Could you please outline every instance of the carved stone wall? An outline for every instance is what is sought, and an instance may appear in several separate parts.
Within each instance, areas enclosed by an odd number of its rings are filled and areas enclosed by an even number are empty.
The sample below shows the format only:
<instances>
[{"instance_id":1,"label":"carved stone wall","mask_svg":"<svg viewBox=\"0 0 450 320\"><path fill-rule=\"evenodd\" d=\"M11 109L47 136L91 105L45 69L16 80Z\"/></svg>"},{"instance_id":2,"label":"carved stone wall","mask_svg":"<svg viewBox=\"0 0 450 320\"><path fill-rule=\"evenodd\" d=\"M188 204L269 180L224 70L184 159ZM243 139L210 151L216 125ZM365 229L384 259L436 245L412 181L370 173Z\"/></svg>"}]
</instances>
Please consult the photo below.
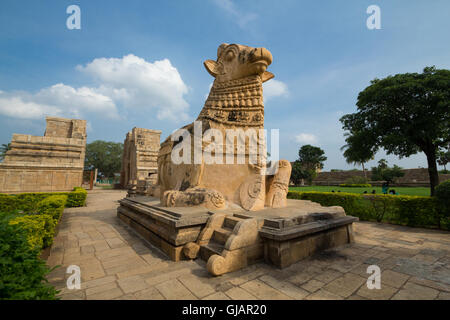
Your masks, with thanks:
<instances>
[{"instance_id":1,"label":"carved stone wall","mask_svg":"<svg viewBox=\"0 0 450 320\"><path fill-rule=\"evenodd\" d=\"M4 160L0 165L0 192L8 193L54 191L70 191L76 186L81 186L84 164L86 141L86 120L81 120L47 117L46 120L47 124L44 136L35 136L23 134L13 134L11 142L11 149L7 152Z\"/></svg>"},{"instance_id":2,"label":"carved stone wall","mask_svg":"<svg viewBox=\"0 0 450 320\"><path fill-rule=\"evenodd\" d=\"M157 173L158 169L157 160L158 154L160 147L160 137L161 131L148 129L138 128L134 127L130 132L128 132L124 141L124 147L120 183L124 188L132 181L136 180L138 184L147 181L154 183L157 183Z\"/></svg>"}]
</instances>

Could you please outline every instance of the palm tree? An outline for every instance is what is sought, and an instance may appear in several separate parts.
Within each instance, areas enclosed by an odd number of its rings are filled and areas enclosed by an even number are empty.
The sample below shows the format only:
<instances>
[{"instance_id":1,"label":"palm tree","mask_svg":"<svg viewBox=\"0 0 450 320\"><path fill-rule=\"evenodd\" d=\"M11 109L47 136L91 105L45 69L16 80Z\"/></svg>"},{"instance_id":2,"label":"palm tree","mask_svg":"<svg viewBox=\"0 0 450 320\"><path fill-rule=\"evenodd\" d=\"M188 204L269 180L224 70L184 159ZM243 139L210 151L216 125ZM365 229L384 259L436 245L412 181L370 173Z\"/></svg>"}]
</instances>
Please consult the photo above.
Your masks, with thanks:
<instances>
[{"instance_id":1,"label":"palm tree","mask_svg":"<svg viewBox=\"0 0 450 320\"><path fill-rule=\"evenodd\" d=\"M346 162L350 164L361 165L363 170L365 179L367 180L367 176L366 172L365 165L368 161L373 159L374 156L371 150L364 148L362 142L363 136L356 134L350 135L350 133L346 133L346 144L339 149L344 152L343 154L346 160Z\"/></svg>"}]
</instances>

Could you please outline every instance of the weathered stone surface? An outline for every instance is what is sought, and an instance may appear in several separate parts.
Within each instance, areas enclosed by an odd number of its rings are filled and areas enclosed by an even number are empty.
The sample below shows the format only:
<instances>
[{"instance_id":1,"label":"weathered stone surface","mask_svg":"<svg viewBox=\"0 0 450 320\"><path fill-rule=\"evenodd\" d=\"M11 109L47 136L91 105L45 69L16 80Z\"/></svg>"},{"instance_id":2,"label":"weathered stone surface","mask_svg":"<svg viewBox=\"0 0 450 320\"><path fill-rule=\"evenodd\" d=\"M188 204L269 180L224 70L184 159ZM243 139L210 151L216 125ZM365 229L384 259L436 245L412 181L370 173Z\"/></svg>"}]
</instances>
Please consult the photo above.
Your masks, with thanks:
<instances>
[{"instance_id":1,"label":"weathered stone surface","mask_svg":"<svg viewBox=\"0 0 450 320\"><path fill-rule=\"evenodd\" d=\"M50 191L69 191L82 184L82 179L84 164L86 140L86 120L81 120L47 117L47 127L43 137L20 134L14 134L11 143L11 149L7 152L4 160L0 165L0 192L9 193Z\"/></svg>"},{"instance_id":2,"label":"weathered stone surface","mask_svg":"<svg viewBox=\"0 0 450 320\"><path fill-rule=\"evenodd\" d=\"M139 128L134 127L130 132L128 132L124 141L124 150L122 160L122 165L120 179L120 183L123 187L127 187L130 183L130 181L136 181L138 192L145 193L148 188L157 183L157 158L160 146L160 137L161 131Z\"/></svg>"}]
</instances>

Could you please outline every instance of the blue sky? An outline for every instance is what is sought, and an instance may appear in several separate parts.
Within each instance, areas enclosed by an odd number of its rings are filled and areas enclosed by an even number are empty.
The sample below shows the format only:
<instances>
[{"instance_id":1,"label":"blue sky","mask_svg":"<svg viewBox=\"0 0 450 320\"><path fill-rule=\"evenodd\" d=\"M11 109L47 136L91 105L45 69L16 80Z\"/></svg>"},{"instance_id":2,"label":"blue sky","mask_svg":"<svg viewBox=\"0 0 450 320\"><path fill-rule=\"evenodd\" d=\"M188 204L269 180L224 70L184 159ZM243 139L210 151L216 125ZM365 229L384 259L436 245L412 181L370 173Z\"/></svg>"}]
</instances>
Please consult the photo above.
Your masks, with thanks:
<instances>
[{"instance_id":1,"label":"blue sky","mask_svg":"<svg viewBox=\"0 0 450 320\"><path fill-rule=\"evenodd\" d=\"M294 161L301 144L311 143L324 149L328 158L324 169L350 169L339 149L344 143L343 132L338 119L344 114L356 111L355 103L358 93L368 85L371 79L404 72L419 72L426 66L435 65L439 68L450 69L450 2L446 0L423 1L391 0L304 1L292 0L268 1L244 0L128 1L2 0L0 4L0 144L9 142L13 133L42 135L45 129L45 114L88 119L88 142L98 139L122 142L127 131L137 127L163 130L162 139L181 126L194 120L200 111L213 80L202 65L203 60L216 58L217 47L223 42L267 47L275 58L268 70L275 74L275 79L268 82L265 91L265 128L280 129L280 157ZM81 30L69 30L66 26L66 8L74 3L81 8ZM366 27L367 7L376 3L381 9L381 30L370 30ZM419 155L406 159L388 156L389 162L407 168L426 167L425 156ZM381 152L376 155L375 160L386 156Z\"/></svg>"}]
</instances>

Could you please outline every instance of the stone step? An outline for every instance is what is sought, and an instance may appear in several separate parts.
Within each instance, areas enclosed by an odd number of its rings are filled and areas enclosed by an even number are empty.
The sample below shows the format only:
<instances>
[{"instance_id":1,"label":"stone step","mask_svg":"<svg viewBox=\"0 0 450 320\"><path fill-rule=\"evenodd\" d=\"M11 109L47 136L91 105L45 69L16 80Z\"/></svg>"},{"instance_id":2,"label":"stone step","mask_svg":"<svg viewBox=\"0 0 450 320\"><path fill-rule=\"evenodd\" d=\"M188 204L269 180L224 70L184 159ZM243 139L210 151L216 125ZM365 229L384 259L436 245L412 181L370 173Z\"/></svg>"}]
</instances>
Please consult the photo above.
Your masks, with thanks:
<instances>
[{"instance_id":1,"label":"stone step","mask_svg":"<svg viewBox=\"0 0 450 320\"><path fill-rule=\"evenodd\" d=\"M223 223L224 227L226 227L232 229L234 229L235 225L240 221L243 219L232 216L227 216L226 218L225 216L224 225Z\"/></svg>"},{"instance_id":2,"label":"stone step","mask_svg":"<svg viewBox=\"0 0 450 320\"><path fill-rule=\"evenodd\" d=\"M221 255L224 246L212 240L209 243L200 247L200 258L206 262L208 261L209 257L215 254L220 255Z\"/></svg>"},{"instance_id":3,"label":"stone step","mask_svg":"<svg viewBox=\"0 0 450 320\"><path fill-rule=\"evenodd\" d=\"M222 245L225 245L226 242L229 237L232 233L232 229L228 228L220 228L215 230L214 230L212 238L213 240Z\"/></svg>"}]
</instances>

